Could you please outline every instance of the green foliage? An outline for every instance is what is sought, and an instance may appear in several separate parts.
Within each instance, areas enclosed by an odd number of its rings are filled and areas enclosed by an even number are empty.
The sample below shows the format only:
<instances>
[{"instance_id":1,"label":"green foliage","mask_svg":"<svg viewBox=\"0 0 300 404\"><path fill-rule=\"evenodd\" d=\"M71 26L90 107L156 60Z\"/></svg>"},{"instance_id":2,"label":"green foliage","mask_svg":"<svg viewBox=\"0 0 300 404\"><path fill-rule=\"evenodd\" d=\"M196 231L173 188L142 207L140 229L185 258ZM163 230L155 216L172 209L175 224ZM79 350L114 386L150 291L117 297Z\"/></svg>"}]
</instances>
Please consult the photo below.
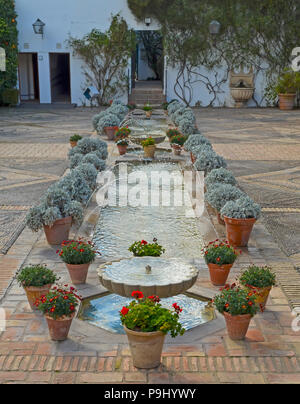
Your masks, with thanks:
<instances>
[{"instance_id":1,"label":"green foliage","mask_svg":"<svg viewBox=\"0 0 300 404\"><path fill-rule=\"evenodd\" d=\"M147 112L147 111L151 111L154 109L149 105L145 105L143 108L143 110Z\"/></svg>"},{"instance_id":2,"label":"green foliage","mask_svg":"<svg viewBox=\"0 0 300 404\"><path fill-rule=\"evenodd\" d=\"M77 142L83 138L78 134L75 134L71 136L69 140L72 141Z\"/></svg>"},{"instance_id":3,"label":"green foliage","mask_svg":"<svg viewBox=\"0 0 300 404\"><path fill-rule=\"evenodd\" d=\"M81 298L76 294L76 290L72 287L68 288L66 286L62 287L58 287L54 286L46 296L42 296L36 303L36 306L42 313L51 317L55 320L65 316L68 317L74 314Z\"/></svg>"},{"instance_id":4,"label":"green foliage","mask_svg":"<svg viewBox=\"0 0 300 404\"><path fill-rule=\"evenodd\" d=\"M276 277L275 273L273 273L271 268L267 266L261 266L252 265L245 269L242 274L239 278L239 282L243 285L252 287L263 288L273 286L276 284Z\"/></svg>"},{"instance_id":5,"label":"green foliage","mask_svg":"<svg viewBox=\"0 0 300 404\"><path fill-rule=\"evenodd\" d=\"M119 128L119 129L115 134L115 140L117 141L121 139L128 138L131 132L131 130L127 127L121 127L123 128Z\"/></svg>"},{"instance_id":6,"label":"green foliage","mask_svg":"<svg viewBox=\"0 0 300 404\"><path fill-rule=\"evenodd\" d=\"M16 96L16 89L12 94L4 90L13 90L17 83L18 52L18 35L16 17L15 4L13 0L0 0L0 47L4 48L6 55L6 71L4 72L0 71L0 101L7 101L5 102L15 104Z\"/></svg>"},{"instance_id":7,"label":"green foliage","mask_svg":"<svg viewBox=\"0 0 300 404\"><path fill-rule=\"evenodd\" d=\"M167 137L170 139L175 136L180 135L181 135L180 131L179 131L176 129L169 129L166 133Z\"/></svg>"},{"instance_id":8,"label":"green foliage","mask_svg":"<svg viewBox=\"0 0 300 404\"><path fill-rule=\"evenodd\" d=\"M143 332L153 332L160 331L165 334L170 333L171 337L175 338L178 335L183 335L185 331L179 321L179 315L182 310L175 302L173 305L173 310L162 307L157 296L151 296L145 299L141 293L142 292L132 292L141 297L133 301L127 306L124 307L120 312L121 323L131 330Z\"/></svg>"},{"instance_id":9,"label":"green foliage","mask_svg":"<svg viewBox=\"0 0 300 404\"><path fill-rule=\"evenodd\" d=\"M99 93L98 101L100 105L107 105L109 100L125 90L128 87L126 71L128 60L136 46L135 32L128 28L126 21L118 14L112 17L112 21L109 29L103 33L95 28L81 39L70 37L68 41L69 46L73 49L74 55L78 56L83 60L85 65L84 72L88 84L96 87Z\"/></svg>"},{"instance_id":10,"label":"green foliage","mask_svg":"<svg viewBox=\"0 0 300 404\"><path fill-rule=\"evenodd\" d=\"M94 250L94 246L90 241L86 242L80 239L76 240L64 241L62 244L62 249L57 251L57 253L64 262L68 264L77 265L85 264L93 262L96 256L96 251Z\"/></svg>"},{"instance_id":11,"label":"green foliage","mask_svg":"<svg viewBox=\"0 0 300 404\"><path fill-rule=\"evenodd\" d=\"M27 287L40 287L51 284L56 283L57 277L52 270L45 265L33 265L25 267L19 272L17 276L17 280L20 286Z\"/></svg>"},{"instance_id":12,"label":"green foliage","mask_svg":"<svg viewBox=\"0 0 300 404\"><path fill-rule=\"evenodd\" d=\"M155 145L155 141L152 137L148 137L147 139L141 142L142 146L145 147Z\"/></svg>"},{"instance_id":13,"label":"green foliage","mask_svg":"<svg viewBox=\"0 0 300 404\"><path fill-rule=\"evenodd\" d=\"M177 135L172 136L170 142L172 144L176 144L182 146L183 146L186 140L187 140L187 136L185 136L181 134L177 134Z\"/></svg>"},{"instance_id":14,"label":"green foliage","mask_svg":"<svg viewBox=\"0 0 300 404\"><path fill-rule=\"evenodd\" d=\"M255 315L258 309L256 303L256 299L255 292L248 292L248 290L237 287L234 283L233 285L227 285L222 289L221 293L214 298L214 304L217 310L222 314L226 312L234 316L239 315L248 314Z\"/></svg>"},{"instance_id":15,"label":"green foliage","mask_svg":"<svg viewBox=\"0 0 300 404\"><path fill-rule=\"evenodd\" d=\"M210 263L218 265L222 265L233 264L238 256L238 252L233 247L229 245L228 241L222 241L218 239L212 242L211 242L202 249L202 252L204 255L205 262L208 264Z\"/></svg>"},{"instance_id":16,"label":"green foliage","mask_svg":"<svg viewBox=\"0 0 300 404\"><path fill-rule=\"evenodd\" d=\"M236 200L231 200L226 203L222 208L220 214L224 216L231 218L242 219L253 218L258 219L261 213L261 209L260 205L256 204L252 199L246 195Z\"/></svg>"},{"instance_id":17,"label":"green foliage","mask_svg":"<svg viewBox=\"0 0 300 404\"><path fill-rule=\"evenodd\" d=\"M154 239L152 244L144 240L135 242L129 247L129 251L133 253L135 257L136 256L140 257L147 256L152 256L157 257L162 255L165 251L165 250L162 246L157 243L156 239Z\"/></svg>"}]
</instances>

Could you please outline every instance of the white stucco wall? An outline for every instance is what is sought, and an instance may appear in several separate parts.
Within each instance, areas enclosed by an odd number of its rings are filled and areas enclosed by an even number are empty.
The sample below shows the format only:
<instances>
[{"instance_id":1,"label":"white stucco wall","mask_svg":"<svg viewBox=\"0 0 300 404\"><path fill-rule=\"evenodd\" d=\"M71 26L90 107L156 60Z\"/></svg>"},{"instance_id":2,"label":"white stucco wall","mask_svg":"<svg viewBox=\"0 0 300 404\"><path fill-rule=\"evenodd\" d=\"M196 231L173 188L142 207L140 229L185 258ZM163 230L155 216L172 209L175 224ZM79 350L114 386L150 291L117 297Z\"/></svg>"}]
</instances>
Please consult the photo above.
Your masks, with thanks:
<instances>
[{"instance_id":1,"label":"white stucco wall","mask_svg":"<svg viewBox=\"0 0 300 404\"><path fill-rule=\"evenodd\" d=\"M49 62L49 53L54 53L59 52L66 53L70 52L71 88L71 102L80 105L83 99L83 88L85 83L85 79L81 68L82 65L81 60L72 56L71 50L66 47L65 41L71 36L81 37L95 28L105 30L109 27L111 19L111 15L119 13L125 18L130 27L137 30L158 29L154 21L149 27L142 23L137 22L127 6L127 0L53 0L49 1L41 0L16 0L16 10L18 15L19 47L20 52L38 52L38 62L40 93L40 103L51 103L50 73ZM44 38L42 38L34 33L32 25L38 17L46 24Z\"/></svg>"}]
</instances>

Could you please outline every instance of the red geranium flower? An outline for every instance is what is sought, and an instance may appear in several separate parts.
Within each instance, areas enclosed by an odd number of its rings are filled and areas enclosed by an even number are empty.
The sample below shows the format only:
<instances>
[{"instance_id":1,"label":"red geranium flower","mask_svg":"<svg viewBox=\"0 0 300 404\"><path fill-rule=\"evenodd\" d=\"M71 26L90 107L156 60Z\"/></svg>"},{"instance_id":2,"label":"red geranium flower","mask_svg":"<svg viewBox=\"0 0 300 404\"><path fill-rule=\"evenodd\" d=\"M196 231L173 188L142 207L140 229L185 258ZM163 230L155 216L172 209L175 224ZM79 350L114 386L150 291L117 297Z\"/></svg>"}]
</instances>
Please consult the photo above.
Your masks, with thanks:
<instances>
[{"instance_id":1,"label":"red geranium flower","mask_svg":"<svg viewBox=\"0 0 300 404\"><path fill-rule=\"evenodd\" d=\"M147 241L143 240L141 242L142 245L147 245L148 244Z\"/></svg>"},{"instance_id":2,"label":"red geranium flower","mask_svg":"<svg viewBox=\"0 0 300 404\"><path fill-rule=\"evenodd\" d=\"M128 314L129 310L127 307L123 307L121 311L119 312L124 316L126 316Z\"/></svg>"},{"instance_id":3,"label":"red geranium flower","mask_svg":"<svg viewBox=\"0 0 300 404\"><path fill-rule=\"evenodd\" d=\"M133 291L132 293L132 297L137 298L135 299L140 299L144 298L144 296L142 292L138 291Z\"/></svg>"}]
</instances>

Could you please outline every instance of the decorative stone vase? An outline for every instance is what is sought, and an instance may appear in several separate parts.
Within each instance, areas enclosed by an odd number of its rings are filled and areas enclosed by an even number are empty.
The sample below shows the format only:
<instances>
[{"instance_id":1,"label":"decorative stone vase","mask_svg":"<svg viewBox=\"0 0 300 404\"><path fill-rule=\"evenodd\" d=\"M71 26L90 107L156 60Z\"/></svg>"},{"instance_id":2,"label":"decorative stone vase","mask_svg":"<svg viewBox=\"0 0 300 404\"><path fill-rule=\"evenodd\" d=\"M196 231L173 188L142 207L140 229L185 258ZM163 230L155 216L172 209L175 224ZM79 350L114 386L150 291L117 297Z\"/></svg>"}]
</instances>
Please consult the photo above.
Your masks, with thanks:
<instances>
[{"instance_id":1,"label":"decorative stone vase","mask_svg":"<svg viewBox=\"0 0 300 404\"><path fill-rule=\"evenodd\" d=\"M126 154L127 150L127 147L129 146L125 145L117 145L119 152L120 155L122 155Z\"/></svg>"},{"instance_id":2,"label":"decorative stone vase","mask_svg":"<svg viewBox=\"0 0 300 404\"><path fill-rule=\"evenodd\" d=\"M78 142L76 141L70 141L70 144L72 148L76 147Z\"/></svg>"},{"instance_id":3,"label":"decorative stone vase","mask_svg":"<svg viewBox=\"0 0 300 404\"><path fill-rule=\"evenodd\" d=\"M69 238L69 233L71 228L72 222L72 217L70 216L65 218L59 219L54 222L52 226L43 225L47 241L50 245L61 245L61 243Z\"/></svg>"},{"instance_id":4,"label":"decorative stone vase","mask_svg":"<svg viewBox=\"0 0 300 404\"><path fill-rule=\"evenodd\" d=\"M32 310L37 310L37 308L34 303L44 295L47 295L50 290L52 286L52 284L48 284L40 287L31 286L25 287L24 288L25 291L27 296L28 302Z\"/></svg>"},{"instance_id":5,"label":"decorative stone vase","mask_svg":"<svg viewBox=\"0 0 300 404\"><path fill-rule=\"evenodd\" d=\"M256 218L242 219L231 218L224 216L223 218L225 222L226 228L227 239L229 242L229 244L235 247L247 247L248 243L252 229L256 221Z\"/></svg>"},{"instance_id":6,"label":"decorative stone vase","mask_svg":"<svg viewBox=\"0 0 300 404\"><path fill-rule=\"evenodd\" d=\"M149 146L145 146L144 149L144 156L147 158L154 158L156 147L156 145L151 145Z\"/></svg>"},{"instance_id":7,"label":"decorative stone vase","mask_svg":"<svg viewBox=\"0 0 300 404\"><path fill-rule=\"evenodd\" d=\"M176 144L172 144L171 146L173 150L175 156L176 155L181 155L182 148L181 146Z\"/></svg>"},{"instance_id":8,"label":"decorative stone vase","mask_svg":"<svg viewBox=\"0 0 300 404\"><path fill-rule=\"evenodd\" d=\"M246 104L252 97L254 93L254 88L235 87L231 87L230 89L232 98L234 99L236 108L240 108L246 105Z\"/></svg>"},{"instance_id":9,"label":"decorative stone vase","mask_svg":"<svg viewBox=\"0 0 300 404\"><path fill-rule=\"evenodd\" d=\"M269 295L272 288L272 286L268 286L270 287L258 288L260 287L255 287L255 290L257 294L255 296L255 301L256 303L260 308L262 312L265 310L265 306L266 306ZM248 288L246 287L247 290L252 291L253 289Z\"/></svg>"},{"instance_id":10,"label":"decorative stone vase","mask_svg":"<svg viewBox=\"0 0 300 404\"><path fill-rule=\"evenodd\" d=\"M104 127L104 131L109 141L110 140L115 140L115 138L116 128L114 127Z\"/></svg>"},{"instance_id":11,"label":"decorative stone vase","mask_svg":"<svg viewBox=\"0 0 300 404\"><path fill-rule=\"evenodd\" d=\"M278 95L279 99L279 106L280 110L293 110L295 101L296 94L294 93L290 93L292 94L280 94Z\"/></svg>"},{"instance_id":12,"label":"decorative stone vase","mask_svg":"<svg viewBox=\"0 0 300 404\"><path fill-rule=\"evenodd\" d=\"M218 264L209 263L208 266L210 274L210 278L213 285L216 286L223 286L225 285L229 275L231 267L233 266L233 264L217 265Z\"/></svg>"},{"instance_id":13,"label":"decorative stone vase","mask_svg":"<svg viewBox=\"0 0 300 404\"><path fill-rule=\"evenodd\" d=\"M75 313L74 313L70 316L64 316L55 320L51 317L47 315L45 315L46 320L48 325L49 332L51 340L56 341L63 341L67 339L72 322L75 315Z\"/></svg>"},{"instance_id":14,"label":"decorative stone vase","mask_svg":"<svg viewBox=\"0 0 300 404\"><path fill-rule=\"evenodd\" d=\"M152 115L152 111L145 111L146 115L147 118L150 119Z\"/></svg>"},{"instance_id":15,"label":"decorative stone vase","mask_svg":"<svg viewBox=\"0 0 300 404\"><path fill-rule=\"evenodd\" d=\"M161 356L164 342L165 338L165 334L159 331L155 332L139 332L130 330L124 325L124 329L127 335L133 361L133 364L136 368L147 369L155 368L159 366L161 362Z\"/></svg>"},{"instance_id":16,"label":"decorative stone vase","mask_svg":"<svg viewBox=\"0 0 300 404\"><path fill-rule=\"evenodd\" d=\"M226 312L223 313L225 319L228 333L229 337L233 340L243 340L245 337L247 333L250 323L252 317L251 314L246 314L233 316L230 314Z\"/></svg>"},{"instance_id":17,"label":"decorative stone vase","mask_svg":"<svg viewBox=\"0 0 300 404\"><path fill-rule=\"evenodd\" d=\"M78 265L74 265L66 263L66 266L68 270L71 280L74 285L85 284L86 282L88 271L90 264L90 263Z\"/></svg>"}]
</instances>

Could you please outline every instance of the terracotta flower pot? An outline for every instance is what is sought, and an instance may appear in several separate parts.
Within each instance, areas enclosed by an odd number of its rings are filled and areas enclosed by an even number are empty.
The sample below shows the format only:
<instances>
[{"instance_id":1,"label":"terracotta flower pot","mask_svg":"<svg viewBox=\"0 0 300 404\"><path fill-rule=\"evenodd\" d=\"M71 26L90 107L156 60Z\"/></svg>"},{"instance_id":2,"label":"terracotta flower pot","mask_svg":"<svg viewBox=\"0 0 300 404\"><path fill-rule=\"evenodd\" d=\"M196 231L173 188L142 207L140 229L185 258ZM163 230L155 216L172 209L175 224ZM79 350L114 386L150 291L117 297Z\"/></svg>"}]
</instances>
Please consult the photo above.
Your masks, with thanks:
<instances>
[{"instance_id":1,"label":"terracotta flower pot","mask_svg":"<svg viewBox=\"0 0 300 404\"><path fill-rule=\"evenodd\" d=\"M109 141L110 140L115 140L115 138L116 128L114 127L104 127L104 131Z\"/></svg>"},{"instance_id":2,"label":"terracotta flower pot","mask_svg":"<svg viewBox=\"0 0 300 404\"><path fill-rule=\"evenodd\" d=\"M24 289L26 293L28 301L32 310L37 310L37 308L35 305L36 300L41 298L42 296L47 294L51 288L52 286L52 284L48 284L40 287L28 286L30 287L24 287Z\"/></svg>"},{"instance_id":3,"label":"terracotta flower pot","mask_svg":"<svg viewBox=\"0 0 300 404\"><path fill-rule=\"evenodd\" d=\"M133 365L138 368L144 369L148 369L155 368L159 366L161 362L161 357L165 336L162 332L139 332L133 331L128 329L124 326L125 331L127 335L132 356L133 361Z\"/></svg>"},{"instance_id":4,"label":"terracotta flower pot","mask_svg":"<svg viewBox=\"0 0 300 404\"><path fill-rule=\"evenodd\" d=\"M231 218L224 216L223 218L226 225L226 229L227 239L229 242L229 244L235 247L247 247L248 243L253 226L257 220L255 218L241 219Z\"/></svg>"},{"instance_id":5,"label":"terracotta flower pot","mask_svg":"<svg viewBox=\"0 0 300 404\"><path fill-rule=\"evenodd\" d=\"M67 339L72 322L75 315L75 313L72 314L72 315L68 317L64 316L55 320L51 317L47 315L45 315L46 320L47 320L50 337L53 341L63 341Z\"/></svg>"},{"instance_id":6,"label":"terracotta flower pot","mask_svg":"<svg viewBox=\"0 0 300 404\"><path fill-rule=\"evenodd\" d=\"M230 314L226 312L223 313L225 319L228 333L229 337L233 340L243 340L245 337L247 333L250 323L252 316L249 314L239 315L233 316Z\"/></svg>"},{"instance_id":7,"label":"terracotta flower pot","mask_svg":"<svg viewBox=\"0 0 300 404\"><path fill-rule=\"evenodd\" d=\"M156 147L156 145L152 145L144 147L144 156L147 158L154 158Z\"/></svg>"},{"instance_id":8,"label":"terracotta flower pot","mask_svg":"<svg viewBox=\"0 0 300 404\"><path fill-rule=\"evenodd\" d=\"M217 215L218 223L221 225L225 225L225 222L222 217L220 213L218 212L217 211Z\"/></svg>"},{"instance_id":9,"label":"terracotta flower pot","mask_svg":"<svg viewBox=\"0 0 300 404\"><path fill-rule=\"evenodd\" d=\"M246 287L249 291L255 290L257 294L255 296L255 301L260 308L262 312L266 309L265 308L272 286L268 286L270 287L261 288L255 287L255 289L251 289Z\"/></svg>"},{"instance_id":10,"label":"terracotta flower pot","mask_svg":"<svg viewBox=\"0 0 300 404\"><path fill-rule=\"evenodd\" d=\"M90 263L78 265L67 264L66 262L66 266L69 272L69 274L73 284L76 285L82 284L86 283L87 276Z\"/></svg>"},{"instance_id":11,"label":"terracotta flower pot","mask_svg":"<svg viewBox=\"0 0 300 404\"><path fill-rule=\"evenodd\" d=\"M63 241L68 239L72 223L72 217L70 216L65 218L61 219L55 221L51 227L49 226L44 225L44 230L47 240L50 245L60 245Z\"/></svg>"},{"instance_id":12,"label":"terracotta flower pot","mask_svg":"<svg viewBox=\"0 0 300 404\"><path fill-rule=\"evenodd\" d=\"M219 265L210 263L209 262L208 266L210 274L210 278L213 285L218 286L223 286L225 285L229 275L231 267L234 265L232 264Z\"/></svg>"},{"instance_id":13,"label":"terracotta flower pot","mask_svg":"<svg viewBox=\"0 0 300 404\"><path fill-rule=\"evenodd\" d=\"M126 154L127 150L127 147L129 146L125 145L117 145L119 152L120 155L122 155Z\"/></svg>"},{"instance_id":14,"label":"terracotta flower pot","mask_svg":"<svg viewBox=\"0 0 300 404\"><path fill-rule=\"evenodd\" d=\"M182 148L181 146L176 144L172 144L171 146L173 150L175 156L176 155L181 155Z\"/></svg>"},{"instance_id":15,"label":"terracotta flower pot","mask_svg":"<svg viewBox=\"0 0 300 404\"><path fill-rule=\"evenodd\" d=\"M295 100L296 94L279 94L279 106L280 110L292 110L294 107Z\"/></svg>"},{"instance_id":16,"label":"terracotta flower pot","mask_svg":"<svg viewBox=\"0 0 300 404\"><path fill-rule=\"evenodd\" d=\"M196 156L193 156L195 155L191 152L190 151L190 156L192 164L194 164L196 160Z\"/></svg>"},{"instance_id":17,"label":"terracotta flower pot","mask_svg":"<svg viewBox=\"0 0 300 404\"><path fill-rule=\"evenodd\" d=\"M146 117L150 119L152 115L152 111L145 111L146 115Z\"/></svg>"},{"instance_id":18,"label":"terracotta flower pot","mask_svg":"<svg viewBox=\"0 0 300 404\"><path fill-rule=\"evenodd\" d=\"M70 141L70 144L72 148L76 147L78 142L76 141Z\"/></svg>"}]
</instances>

